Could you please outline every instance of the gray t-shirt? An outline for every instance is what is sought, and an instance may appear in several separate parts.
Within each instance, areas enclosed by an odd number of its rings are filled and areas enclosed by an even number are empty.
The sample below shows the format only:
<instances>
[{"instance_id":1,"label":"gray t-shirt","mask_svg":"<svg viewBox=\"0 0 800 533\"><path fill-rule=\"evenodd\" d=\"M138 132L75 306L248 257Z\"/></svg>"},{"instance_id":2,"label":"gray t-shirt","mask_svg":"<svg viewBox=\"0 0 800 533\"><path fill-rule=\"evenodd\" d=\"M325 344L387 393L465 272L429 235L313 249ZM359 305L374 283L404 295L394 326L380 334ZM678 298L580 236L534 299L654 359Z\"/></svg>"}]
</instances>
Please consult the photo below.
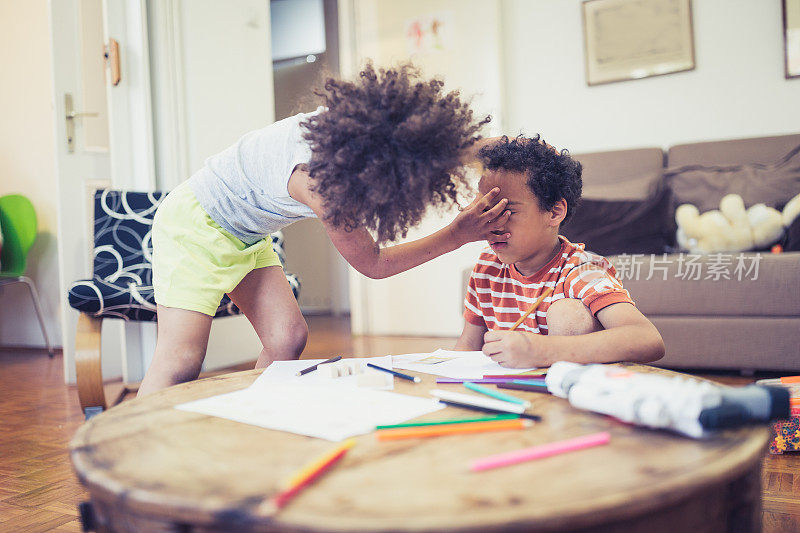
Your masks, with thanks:
<instances>
[{"instance_id":1,"label":"gray t-shirt","mask_svg":"<svg viewBox=\"0 0 800 533\"><path fill-rule=\"evenodd\" d=\"M288 181L296 165L310 162L311 152L308 143L302 138L303 130L300 124L323 109L319 108L311 113L303 113L287 118L245 135L232 146L222 152L207 159L203 167L189 179L189 184L201 206L217 224L249 246L297 220L316 217L309 207L293 199L288 192Z\"/></svg>"}]
</instances>

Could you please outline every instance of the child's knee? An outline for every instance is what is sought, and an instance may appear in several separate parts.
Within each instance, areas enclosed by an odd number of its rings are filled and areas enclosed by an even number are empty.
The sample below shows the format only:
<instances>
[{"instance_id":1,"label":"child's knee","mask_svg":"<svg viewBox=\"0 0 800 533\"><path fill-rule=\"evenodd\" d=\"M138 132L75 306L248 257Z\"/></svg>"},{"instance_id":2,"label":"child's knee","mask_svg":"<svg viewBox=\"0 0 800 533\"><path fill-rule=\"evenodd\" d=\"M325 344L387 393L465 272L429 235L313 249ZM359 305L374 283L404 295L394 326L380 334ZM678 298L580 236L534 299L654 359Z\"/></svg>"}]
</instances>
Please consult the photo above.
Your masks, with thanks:
<instances>
[{"instance_id":1,"label":"child's knee","mask_svg":"<svg viewBox=\"0 0 800 533\"><path fill-rule=\"evenodd\" d=\"M309 332L307 324L304 319L301 319L292 324L288 340L294 354L298 356L301 354L306 345Z\"/></svg>"},{"instance_id":2,"label":"child's knee","mask_svg":"<svg viewBox=\"0 0 800 533\"><path fill-rule=\"evenodd\" d=\"M302 352L306 345L308 337L308 325L301 316L299 319L275 325L270 339L263 340L265 347L269 346L275 352L281 354L285 354L293 358L298 357Z\"/></svg>"},{"instance_id":3,"label":"child's knee","mask_svg":"<svg viewBox=\"0 0 800 533\"><path fill-rule=\"evenodd\" d=\"M580 335L602 330L603 328L599 321L593 316L588 308L583 304L581 300L570 298L564 298L554 302L548 307L547 316L548 335Z\"/></svg>"}]
</instances>

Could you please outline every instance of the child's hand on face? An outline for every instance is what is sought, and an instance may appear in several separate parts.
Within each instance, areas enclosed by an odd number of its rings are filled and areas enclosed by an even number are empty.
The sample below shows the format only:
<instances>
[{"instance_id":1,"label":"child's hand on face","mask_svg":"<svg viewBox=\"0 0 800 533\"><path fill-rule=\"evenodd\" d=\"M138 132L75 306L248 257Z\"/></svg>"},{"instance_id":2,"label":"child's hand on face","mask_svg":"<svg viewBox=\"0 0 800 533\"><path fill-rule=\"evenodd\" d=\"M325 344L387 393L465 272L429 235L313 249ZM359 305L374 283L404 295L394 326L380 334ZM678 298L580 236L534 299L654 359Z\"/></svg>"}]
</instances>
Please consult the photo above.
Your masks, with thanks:
<instances>
[{"instance_id":1,"label":"child's hand on face","mask_svg":"<svg viewBox=\"0 0 800 533\"><path fill-rule=\"evenodd\" d=\"M497 200L500 189L496 187L483 196L476 199L459 213L449 226L455 240L460 245L475 241L486 240L491 236L491 232L501 230L507 222L510 216L510 212L504 210L508 202L505 198ZM505 239L511 236L506 234Z\"/></svg>"},{"instance_id":2,"label":"child's hand on face","mask_svg":"<svg viewBox=\"0 0 800 533\"><path fill-rule=\"evenodd\" d=\"M497 330L489 330L484 335L484 345L482 349L483 353L502 366L510 368L524 368L549 366L540 350L543 339L542 335L521 331Z\"/></svg>"}]
</instances>

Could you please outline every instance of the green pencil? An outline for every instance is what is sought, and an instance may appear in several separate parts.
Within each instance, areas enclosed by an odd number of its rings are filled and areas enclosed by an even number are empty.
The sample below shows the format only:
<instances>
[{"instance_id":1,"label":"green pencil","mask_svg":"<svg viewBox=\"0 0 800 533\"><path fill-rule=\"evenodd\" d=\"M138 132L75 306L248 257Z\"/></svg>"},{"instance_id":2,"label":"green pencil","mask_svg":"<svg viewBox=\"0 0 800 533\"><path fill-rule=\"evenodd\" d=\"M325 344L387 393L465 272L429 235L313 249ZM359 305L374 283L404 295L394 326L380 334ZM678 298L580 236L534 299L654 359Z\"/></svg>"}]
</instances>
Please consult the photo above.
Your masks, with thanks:
<instances>
[{"instance_id":1,"label":"green pencil","mask_svg":"<svg viewBox=\"0 0 800 533\"><path fill-rule=\"evenodd\" d=\"M526 400L523 400L514 396L507 394L470 382L464 382L463 385L467 388L476 392L504 401L528 407L530 406L530 402Z\"/></svg>"},{"instance_id":2,"label":"green pencil","mask_svg":"<svg viewBox=\"0 0 800 533\"><path fill-rule=\"evenodd\" d=\"M519 415L511 413L509 414L502 414L494 416L472 418L454 419L441 420L426 422L407 423L392 425L384 425L376 426L376 430L387 429L410 427L442 425L464 423L481 422L503 420L519 418Z\"/></svg>"}]
</instances>

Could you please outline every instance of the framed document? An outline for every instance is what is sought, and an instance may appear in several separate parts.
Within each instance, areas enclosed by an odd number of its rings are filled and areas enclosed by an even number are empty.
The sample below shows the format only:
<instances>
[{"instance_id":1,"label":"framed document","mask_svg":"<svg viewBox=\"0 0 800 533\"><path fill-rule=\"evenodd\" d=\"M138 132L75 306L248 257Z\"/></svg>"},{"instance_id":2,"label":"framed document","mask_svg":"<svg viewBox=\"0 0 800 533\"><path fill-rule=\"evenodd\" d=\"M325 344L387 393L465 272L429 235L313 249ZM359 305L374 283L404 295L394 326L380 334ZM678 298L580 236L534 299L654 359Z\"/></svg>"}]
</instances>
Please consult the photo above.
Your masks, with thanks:
<instances>
[{"instance_id":1,"label":"framed document","mask_svg":"<svg viewBox=\"0 0 800 533\"><path fill-rule=\"evenodd\" d=\"M582 5L587 83L593 85L641 78L689 70L695 68L691 7L690 0L584 0Z\"/></svg>"},{"instance_id":2,"label":"framed document","mask_svg":"<svg viewBox=\"0 0 800 533\"><path fill-rule=\"evenodd\" d=\"M782 0L783 13L784 41L785 76L787 79L800 77L800 0Z\"/></svg>"}]
</instances>

